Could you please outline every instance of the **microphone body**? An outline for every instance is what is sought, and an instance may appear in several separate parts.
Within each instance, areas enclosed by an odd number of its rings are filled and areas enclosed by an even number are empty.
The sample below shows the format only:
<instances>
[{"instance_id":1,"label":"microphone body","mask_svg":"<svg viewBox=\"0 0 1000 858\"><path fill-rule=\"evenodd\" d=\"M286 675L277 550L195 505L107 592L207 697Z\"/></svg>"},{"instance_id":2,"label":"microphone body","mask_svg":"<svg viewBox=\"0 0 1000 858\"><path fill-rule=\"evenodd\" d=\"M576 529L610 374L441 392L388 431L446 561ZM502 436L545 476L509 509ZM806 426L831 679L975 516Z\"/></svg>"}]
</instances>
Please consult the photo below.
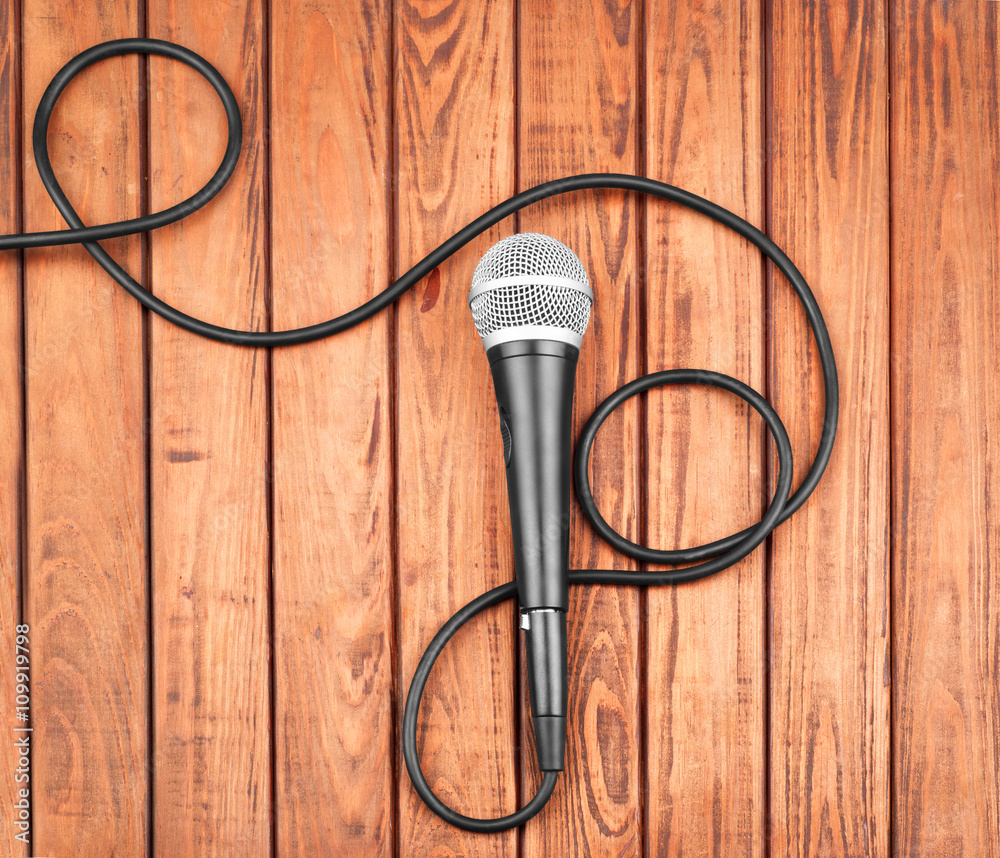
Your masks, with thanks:
<instances>
[{"instance_id":1,"label":"microphone body","mask_svg":"<svg viewBox=\"0 0 1000 858\"><path fill-rule=\"evenodd\" d=\"M477 267L470 295L470 308L487 352L496 394L506 470L516 578L525 642L529 690L537 756L541 772L564 769L566 743L568 566L572 441L572 410L577 362L593 299L585 269L570 248L547 236L529 233L513 235L490 248Z\"/></svg>"},{"instance_id":2,"label":"microphone body","mask_svg":"<svg viewBox=\"0 0 1000 858\"><path fill-rule=\"evenodd\" d=\"M568 569L572 412L576 367L580 349L559 341L525 340L498 344L487 351L495 388L504 450L517 586L526 651L530 700L540 771L555 771L564 769L567 704L567 670L566 613L568 609Z\"/></svg>"}]
</instances>

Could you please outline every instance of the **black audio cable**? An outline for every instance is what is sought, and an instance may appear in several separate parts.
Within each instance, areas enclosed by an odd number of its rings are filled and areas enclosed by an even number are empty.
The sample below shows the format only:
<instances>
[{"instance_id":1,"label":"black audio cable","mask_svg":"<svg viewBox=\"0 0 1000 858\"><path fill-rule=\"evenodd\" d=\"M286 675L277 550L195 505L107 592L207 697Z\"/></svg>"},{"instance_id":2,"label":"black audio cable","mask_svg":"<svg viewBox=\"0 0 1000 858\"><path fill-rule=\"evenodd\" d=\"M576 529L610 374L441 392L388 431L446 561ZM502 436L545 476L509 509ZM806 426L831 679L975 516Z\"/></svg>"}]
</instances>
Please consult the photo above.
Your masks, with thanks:
<instances>
[{"instance_id":1,"label":"black audio cable","mask_svg":"<svg viewBox=\"0 0 1000 858\"><path fill-rule=\"evenodd\" d=\"M243 141L239 105L225 80L211 64L192 51L167 41L136 38L104 42L77 55L56 74L39 102L32 133L33 153L42 183L70 228L66 230L0 236L0 251L81 243L106 272L144 307L186 330L220 342L255 347L273 347L310 342L348 330L382 311L463 246L500 221L531 204L560 194L587 189L614 189L643 193L677 203L721 223L757 246L785 276L800 301L817 344L825 391L824 420L816 454L799 487L792 493L792 451L786 431L777 414L761 395L733 377L703 370L678 369L648 374L618 389L600 405L584 427L575 456L574 472L576 491L584 513L599 535L617 550L637 560L657 564L698 564L682 568L655 571L571 570L569 584L662 585L693 581L730 567L753 551L776 526L796 512L817 486L830 459L837 426L839 394L833 350L821 311L806 281L785 253L766 235L739 216L703 198L673 186L647 178L622 174L582 174L546 182L507 199L467 225L373 298L349 312L319 324L278 332L239 331L214 325L185 314L146 291L97 242L104 239L146 232L179 221L202 207L220 191L235 170ZM702 384L721 388L743 399L761 415L775 442L779 465L774 496L759 523L715 542L686 549L662 550L635 544L612 529L598 511L590 486L588 463L595 436L606 418L627 399L651 388L675 384ZM153 54L177 60L195 69L212 84L226 111L229 135L224 157L210 181L191 197L163 211L121 222L86 227L58 184L48 156L47 131L55 104L68 83L85 68L104 59L129 54ZM436 814L450 824L473 832L497 832L521 825L540 811L554 791L558 773L545 771L538 793L520 810L498 819L474 819L450 809L432 792L419 766L416 735L420 699L435 661L456 631L479 612L517 594L513 581L488 591L459 610L438 631L418 664L404 708L401 738L404 760L417 793Z\"/></svg>"}]
</instances>

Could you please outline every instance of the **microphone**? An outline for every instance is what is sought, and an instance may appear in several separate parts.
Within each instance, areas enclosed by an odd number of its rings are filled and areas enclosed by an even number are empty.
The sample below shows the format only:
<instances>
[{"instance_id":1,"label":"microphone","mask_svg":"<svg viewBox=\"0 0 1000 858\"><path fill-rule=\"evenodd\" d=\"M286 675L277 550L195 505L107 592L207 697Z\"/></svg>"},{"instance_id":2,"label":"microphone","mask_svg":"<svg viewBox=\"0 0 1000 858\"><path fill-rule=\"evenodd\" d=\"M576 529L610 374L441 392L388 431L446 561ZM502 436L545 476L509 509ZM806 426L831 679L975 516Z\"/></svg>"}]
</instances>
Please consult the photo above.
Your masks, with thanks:
<instances>
[{"instance_id":1,"label":"microphone","mask_svg":"<svg viewBox=\"0 0 1000 858\"><path fill-rule=\"evenodd\" d=\"M566 613L568 609L569 510L572 438L572 408L577 360L594 298L586 272L579 258L561 242L543 234L521 233L499 241L483 257L475 270L469 297L473 320L487 353L496 394L506 470L521 627L524 631L530 701L540 771L562 771L565 759L567 699Z\"/></svg>"}]
</instances>

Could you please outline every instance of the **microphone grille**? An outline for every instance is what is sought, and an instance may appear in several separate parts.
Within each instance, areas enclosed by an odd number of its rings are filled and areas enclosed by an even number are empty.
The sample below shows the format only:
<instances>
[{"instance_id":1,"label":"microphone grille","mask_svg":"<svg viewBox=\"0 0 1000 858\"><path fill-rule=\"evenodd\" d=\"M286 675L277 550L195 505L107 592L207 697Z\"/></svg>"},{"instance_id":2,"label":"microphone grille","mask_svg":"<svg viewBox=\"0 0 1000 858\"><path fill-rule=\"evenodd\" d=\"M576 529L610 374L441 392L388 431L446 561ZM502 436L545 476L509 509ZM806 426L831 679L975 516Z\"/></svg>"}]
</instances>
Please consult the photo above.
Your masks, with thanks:
<instances>
[{"instance_id":1,"label":"microphone grille","mask_svg":"<svg viewBox=\"0 0 1000 858\"><path fill-rule=\"evenodd\" d=\"M536 233L518 233L501 240L492 246L481 259L473 275L472 290L483 284L512 276L539 275L562 277L585 285L589 284L587 273L577 255L563 243L547 235Z\"/></svg>"},{"instance_id":2,"label":"microphone grille","mask_svg":"<svg viewBox=\"0 0 1000 858\"><path fill-rule=\"evenodd\" d=\"M469 302L476 328L487 349L497 343L514 339L559 339L579 346L589 321L593 296L585 268L574 252L556 239L538 233L520 233L501 240L484 255L474 273Z\"/></svg>"}]
</instances>

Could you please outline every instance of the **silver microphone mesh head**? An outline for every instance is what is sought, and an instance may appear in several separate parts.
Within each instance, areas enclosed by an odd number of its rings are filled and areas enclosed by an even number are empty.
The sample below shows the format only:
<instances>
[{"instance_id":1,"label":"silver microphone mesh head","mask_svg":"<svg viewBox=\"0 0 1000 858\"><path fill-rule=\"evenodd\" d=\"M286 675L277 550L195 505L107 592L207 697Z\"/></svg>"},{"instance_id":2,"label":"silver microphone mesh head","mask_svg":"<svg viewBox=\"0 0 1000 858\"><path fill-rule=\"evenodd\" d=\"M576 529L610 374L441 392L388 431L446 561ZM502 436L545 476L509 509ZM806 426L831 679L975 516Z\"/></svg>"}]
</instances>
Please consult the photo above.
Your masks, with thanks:
<instances>
[{"instance_id":1,"label":"silver microphone mesh head","mask_svg":"<svg viewBox=\"0 0 1000 858\"><path fill-rule=\"evenodd\" d=\"M475 325L486 349L503 342L534 339L557 340L580 347L589 319L593 298L586 270L575 253L559 241L543 234L521 232L498 242L483 256L474 273L469 301Z\"/></svg>"}]
</instances>

